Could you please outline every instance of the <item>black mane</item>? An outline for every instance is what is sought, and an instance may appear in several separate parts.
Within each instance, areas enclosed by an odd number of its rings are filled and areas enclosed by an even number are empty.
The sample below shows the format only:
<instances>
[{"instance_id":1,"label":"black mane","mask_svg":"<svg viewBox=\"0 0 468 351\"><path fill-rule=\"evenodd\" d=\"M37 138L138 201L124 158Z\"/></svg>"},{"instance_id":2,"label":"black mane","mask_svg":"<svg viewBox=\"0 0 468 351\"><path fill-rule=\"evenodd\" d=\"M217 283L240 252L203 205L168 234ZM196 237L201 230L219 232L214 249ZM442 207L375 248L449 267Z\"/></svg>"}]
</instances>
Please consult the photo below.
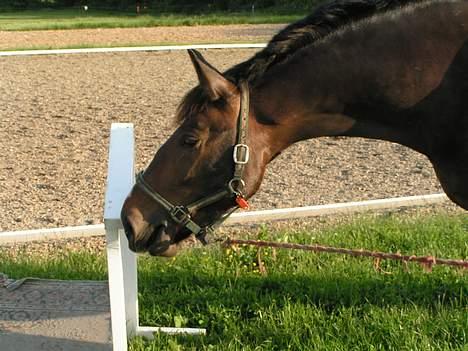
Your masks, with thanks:
<instances>
[{"instance_id":1,"label":"black mane","mask_svg":"<svg viewBox=\"0 0 468 351\"><path fill-rule=\"evenodd\" d=\"M271 67L286 60L297 51L323 38L329 34L346 25L376 14L404 6L408 4L420 2L424 0L335 0L319 7L310 15L303 19L289 25L274 36L265 49L261 50L248 60L233 67L225 72L225 76L236 83L240 80L246 80L253 82L267 71Z\"/></svg>"},{"instance_id":2,"label":"black mane","mask_svg":"<svg viewBox=\"0 0 468 351\"><path fill-rule=\"evenodd\" d=\"M241 80L247 80L252 84L270 68L285 61L299 50L308 46L347 25L365 18L410 4L423 2L431 0L335 0L319 7L310 15L303 19L289 25L275 35L265 48L257 53L250 59L229 69L224 73L225 77L237 84ZM188 92L181 102L177 110L176 121L181 122L190 115L195 114L206 106L207 100L198 86Z\"/></svg>"}]
</instances>

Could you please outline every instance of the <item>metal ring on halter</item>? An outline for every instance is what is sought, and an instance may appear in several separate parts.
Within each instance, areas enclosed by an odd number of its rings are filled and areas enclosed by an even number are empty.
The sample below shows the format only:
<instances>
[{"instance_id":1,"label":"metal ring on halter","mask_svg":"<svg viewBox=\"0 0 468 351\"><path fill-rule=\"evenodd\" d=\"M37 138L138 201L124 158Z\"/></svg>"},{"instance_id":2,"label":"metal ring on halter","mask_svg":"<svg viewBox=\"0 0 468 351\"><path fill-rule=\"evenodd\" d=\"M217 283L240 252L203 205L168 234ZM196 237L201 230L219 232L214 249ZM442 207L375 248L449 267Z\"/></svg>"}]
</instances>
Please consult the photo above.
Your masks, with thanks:
<instances>
[{"instance_id":1,"label":"metal ring on halter","mask_svg":"<svg viewBox=\"0 0 468 351\"><path fill-rule=\"evenodd\" d=\"M240 179L234 178L230 180L228 184L228 188L233 194L240 195L242 194L242 190L244 189L245 185L245 183L243 179ZM234 186L234 182L238 182L238 187L237 185L235 190ZM241 189L238 188L239 184L241 187Z\"/></svg>"}]
</instances>

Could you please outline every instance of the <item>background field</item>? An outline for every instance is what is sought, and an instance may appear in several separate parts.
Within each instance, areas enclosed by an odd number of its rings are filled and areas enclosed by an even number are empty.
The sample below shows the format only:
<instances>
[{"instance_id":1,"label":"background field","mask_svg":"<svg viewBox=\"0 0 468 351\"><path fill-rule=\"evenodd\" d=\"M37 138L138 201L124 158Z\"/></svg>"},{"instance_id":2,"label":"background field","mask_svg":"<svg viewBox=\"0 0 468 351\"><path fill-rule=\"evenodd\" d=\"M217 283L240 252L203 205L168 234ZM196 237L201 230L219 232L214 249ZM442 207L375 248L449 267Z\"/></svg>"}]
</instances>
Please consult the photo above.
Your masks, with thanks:
<instances>
[{"instance_id":1,"label":"background field","mask_svg":"<svg viewBox=\"0 0 468 351\"><path fill-rule=\"evenodd\" d=\"M258 11L254 14L247 12L235 12L231 13L221 12L214 12L203 14L194 14L162 13L137 15L132 12L125 12L94 10L90 10L85 13L79 9L63 9L57 10L43 9L39 10L16 11L0 12L0 30L11 31L47 30L68 29L101 28L132 28L139 27L172 26L216 25L235 24L289 23L303 16L304 13L278 13L270 11Z\"/></svg>"},{"instance_id":2,"label":"background field","mask_svg":"<svg viewBox=\"0 0 468 351\"><path fill-rule=\"evenodd\" d=\"M145 257L139 259L139 282L140 316L142 325L152 325L204 327L208 329L207 337L159 336L152 342L139 338L131 341L131 350L399 350L465 350L468 345L468 279L466 272L439 266L435 266L432 273L427 273L419 265L409 263L407 272L401 263L382 261L380 273L374 270L372 260L351 258L339 255L319 254L296 251L262 249L261 258L267 274L261 274L258 267L257 250L253 248L222 248L214 244L206 248L186 249L179 257L170 260ZM468 258L468 245L466 239L468 219L465 215L408 216L387 214L357 218L353 223L329 227L324 230L302 229L275 231L265 227L250 235L240 235L270 240L322 244L353 248L365 247L371 249L441 257ZM17 252L13 255L7 250L0 251L0 264L2 271L13 277L31 276L64 279L106 279L106 265L104 251L84 250L73 252L59 249L41 259Z\"/></svg>"}]
</instances>

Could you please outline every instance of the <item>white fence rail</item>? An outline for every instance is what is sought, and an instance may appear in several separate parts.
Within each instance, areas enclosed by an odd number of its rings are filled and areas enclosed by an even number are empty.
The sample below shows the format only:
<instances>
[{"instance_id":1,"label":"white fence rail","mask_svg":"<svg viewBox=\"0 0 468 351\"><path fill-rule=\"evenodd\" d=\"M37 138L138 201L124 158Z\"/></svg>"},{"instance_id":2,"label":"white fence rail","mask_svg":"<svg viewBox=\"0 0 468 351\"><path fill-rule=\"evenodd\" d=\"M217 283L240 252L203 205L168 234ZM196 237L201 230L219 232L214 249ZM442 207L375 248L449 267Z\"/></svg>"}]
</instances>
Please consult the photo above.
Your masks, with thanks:
<instances>
[{"instance_id":1,"label":"white fence rail","mask_svg":"<svg viewBox=\"0 0 468 351\"><path fill-rule=\"evenodd\" d=\"M237 44L203 44L181 45L157 46L131 47L98 48L65 49L34 50L6 51L0 51L0 57L11 56L21 56L44 55L75 54L109 53L128 52L142 52L165 51L173 51L193 49L240 49L259 48L263 48L268 44L264 43L241 43Z\"/></svg>"},{"instance_id":2,"label":"white fence rail","mask_svg":"<svg viewBox=\"0 0 468 351\"><path fill-rule=\"evenodd\" d=\"M442 203L448 201L447 197L444 193L436 194L411 196L370 200L354 202L329 204L290 208L235 213L222 225L227 226L249 224L265 221L270 221L287 220L320 216L327 215L360 213L367 211L399 209L404 207L421 206ZM104 224L98 224L96 225L74 226L68 227L39 229L18 231L12 231L0 233L0 244L7 244L36 241L60 239L69 239L81 237L101 236L105 235L105 229Z\"/></svg>"}]
</instances>

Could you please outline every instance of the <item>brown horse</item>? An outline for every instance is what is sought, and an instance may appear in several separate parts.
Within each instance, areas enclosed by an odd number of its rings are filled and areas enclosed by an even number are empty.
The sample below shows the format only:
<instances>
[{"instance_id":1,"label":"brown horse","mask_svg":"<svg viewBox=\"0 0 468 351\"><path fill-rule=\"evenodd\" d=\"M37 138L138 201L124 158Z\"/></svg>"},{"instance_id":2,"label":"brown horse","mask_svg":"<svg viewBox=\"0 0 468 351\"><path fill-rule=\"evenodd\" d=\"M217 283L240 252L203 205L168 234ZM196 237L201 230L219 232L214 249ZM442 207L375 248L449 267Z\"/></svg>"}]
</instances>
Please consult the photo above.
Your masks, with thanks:
<instances>
[{"instance_id":1,"label":"brown horse","mask_svg":"<svg viewBox=\"0 0 468 351\"><path fill-rule=\"evenodd\" d=\"M146 171L139 176L122 209L122 221L132 250L167 256L176 254L178 243L193 233L202 240L212 224L221 220L234 209L246 206L246 202L259 188L267 164L284 149L301 140L323 136L355 136L385 140L402 144L428 156L447 195L461 207L468 209L468 1L438 0L428 1L352 0L334 2L321 7L310 16L287 27L272 39L268 46L253 57L222 74L212 66L196 50L189 53L199 79L199 85L192 89L182 101L177 112L179 127L158 151Z\"/></svg>"}]
</instances>

